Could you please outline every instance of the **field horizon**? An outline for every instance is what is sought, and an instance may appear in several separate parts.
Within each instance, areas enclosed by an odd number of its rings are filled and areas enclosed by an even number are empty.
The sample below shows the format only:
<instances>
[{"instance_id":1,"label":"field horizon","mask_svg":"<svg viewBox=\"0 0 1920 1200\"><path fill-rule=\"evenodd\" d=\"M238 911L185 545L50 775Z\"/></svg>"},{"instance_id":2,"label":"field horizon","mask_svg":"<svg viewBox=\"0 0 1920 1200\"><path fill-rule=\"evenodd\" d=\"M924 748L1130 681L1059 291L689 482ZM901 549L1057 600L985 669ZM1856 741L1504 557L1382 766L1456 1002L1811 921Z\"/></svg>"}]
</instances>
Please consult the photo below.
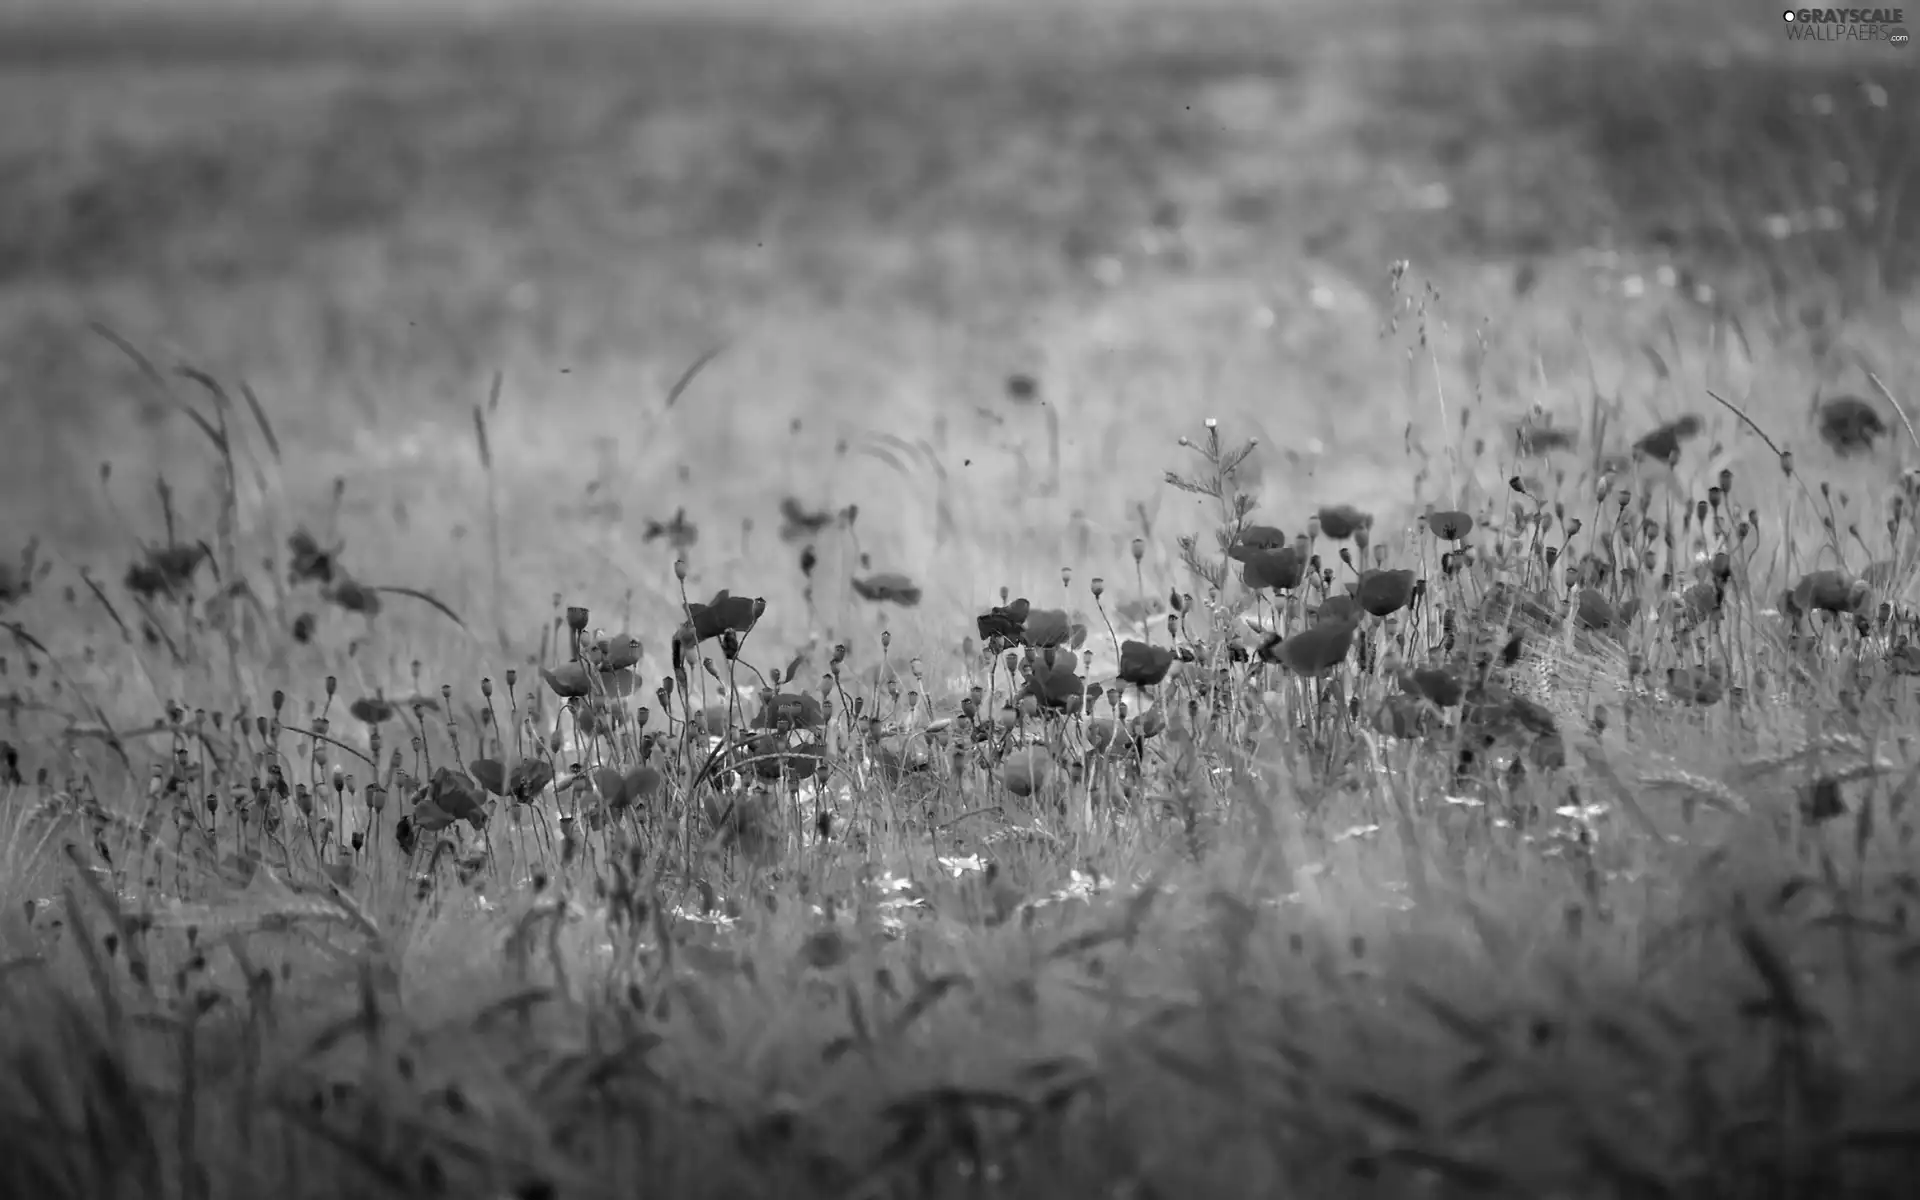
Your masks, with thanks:
<instances>
[{"instance_id":1,"label":"field horizon","mask_svg":"<svg viewBox=\"0 0 1920 1200\"><path fill-rule=\"evenodd\" d=\"M64 12L0 3L0 348L0 693L0 1194L38 1197L667 1196L933 1197L1889 1197L1920 1163L1913 712L1920 225L1911 187L1920 81L1900 53L1794 48L1731 2L1662 25L1643 4L1093 6L826 5L577 5L565 21L451 0L404 28L337 5L185 10L92 1Z\"/></svg>"}]
</instances>

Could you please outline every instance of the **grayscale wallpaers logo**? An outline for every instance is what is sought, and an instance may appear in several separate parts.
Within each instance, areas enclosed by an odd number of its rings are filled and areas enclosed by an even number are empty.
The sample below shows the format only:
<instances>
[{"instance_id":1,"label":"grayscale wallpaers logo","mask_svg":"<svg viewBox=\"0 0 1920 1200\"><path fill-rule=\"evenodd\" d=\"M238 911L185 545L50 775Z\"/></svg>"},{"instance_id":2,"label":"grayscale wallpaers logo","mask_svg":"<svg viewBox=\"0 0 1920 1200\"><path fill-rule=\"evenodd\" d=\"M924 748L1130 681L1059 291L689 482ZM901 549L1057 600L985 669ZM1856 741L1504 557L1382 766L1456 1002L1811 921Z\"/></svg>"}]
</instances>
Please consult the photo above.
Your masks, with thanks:
<instances>
[{"instance_id":1,"label":"grayscale wallpaers logo","mask_svg":"<svg viewBox=\"0 0 1920 1200\"><path fill-rule=\"evenodd\" d=\"M1783 15L1790 40L1821 41L1878 42L1899 46L1910 45L1910 36L1905 24L1904 8L1862 9L1812 9L1786 10Z\"/></svg>"}]
</instances>

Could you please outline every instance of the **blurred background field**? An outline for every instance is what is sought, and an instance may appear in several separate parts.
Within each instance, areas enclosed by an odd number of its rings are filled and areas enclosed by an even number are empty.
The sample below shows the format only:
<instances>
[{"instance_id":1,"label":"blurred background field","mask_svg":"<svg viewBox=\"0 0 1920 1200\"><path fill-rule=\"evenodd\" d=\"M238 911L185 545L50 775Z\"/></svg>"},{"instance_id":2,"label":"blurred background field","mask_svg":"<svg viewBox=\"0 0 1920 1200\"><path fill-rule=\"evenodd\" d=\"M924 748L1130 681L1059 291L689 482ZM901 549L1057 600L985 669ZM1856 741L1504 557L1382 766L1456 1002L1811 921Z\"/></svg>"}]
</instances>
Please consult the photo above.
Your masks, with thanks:
<instances>
[{"instance_id":1,"label":"blurred background field","mask_svg":"<svg viewBox=\"0 0 1920 1200\"><path fill-rule=\"evenodd\" d=\"M1535 403L1569 423L1597 396L1620 401L1639 428L1697 409L1725 444L1688 469L1711 472L1753 448L1703 396L1712 385L1818 460L1808 421L1817 388L1861 390L1864 370L1913 395L1916 74L1912 52L1857 53L1784 43L1777 11L1750 4L1296 2L963 4L954 0L523 5L445 0L415 6L138 3L0 4L0 473L11 531L108 575L158 526L151 482L164 472L189 508L212 494L207 443L91 325L104 323L163 368L186 362L259 396L282 457L249 432L251 513L335 528L366 576L435 590L478 618L530 629L556 594L665 607L673 557L687 554L696 585L767 594L783 638L803 637L793 551L776 540L779 501L859 509L870 563L921 579L939 641L1001 584L1037 592L1066 564L1118 573L1130 538L1205 524L1159 477L1203 416L1258 437L1265 512L1291 530L1321 501L1392 511L1465 502L1441 472L1418 475L1410 443L1438 454L1436 390L1487 439ZM493 614L480 529L489 485L501 502L508 592ZM499 372L488 485L471 417ZM700 538L689 550L646 532L682 509ZM1152 537L1148 572L1171 580L1170 538ZM718 350L671 407L674 381ZM830 563L822 587L840 587L852 564Z\"/></svg>"}]
</instances>

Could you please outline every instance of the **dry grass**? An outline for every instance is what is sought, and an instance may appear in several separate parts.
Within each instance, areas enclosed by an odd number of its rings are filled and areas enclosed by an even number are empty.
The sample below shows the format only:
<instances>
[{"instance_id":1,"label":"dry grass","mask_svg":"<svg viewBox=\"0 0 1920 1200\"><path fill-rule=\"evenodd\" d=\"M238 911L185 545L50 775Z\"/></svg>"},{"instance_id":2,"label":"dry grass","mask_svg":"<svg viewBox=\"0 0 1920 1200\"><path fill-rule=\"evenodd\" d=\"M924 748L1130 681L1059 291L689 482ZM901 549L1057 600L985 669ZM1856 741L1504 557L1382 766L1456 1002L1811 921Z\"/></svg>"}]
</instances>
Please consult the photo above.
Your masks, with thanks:
<instances>
[{"instance_id":1,"label":"dry grass","mask_svg":"<svg viewBox=\"0 0 1920 1200\"><path fill-rule=\"evenodd\" d=\"M1059 23L1015 39L984 17L849 36L668 22L508 39L193 37L43 35L64 56L4 74L0 148L31 185L0 198L6 501L34 547L0 546L6 723L0 822L0 1194L49 1197L686 1196L1890 1196L1917 1166L1913 797L1913 305L1908 74L1735 53L1711 75L1606 18L1513 19L1477 41L1442 23L1154 19ZM1848 392L1874 416L1818 422L1809 407ZM1339 615L1350 584L1378 614Z\"/></svg>"}]
</instances>

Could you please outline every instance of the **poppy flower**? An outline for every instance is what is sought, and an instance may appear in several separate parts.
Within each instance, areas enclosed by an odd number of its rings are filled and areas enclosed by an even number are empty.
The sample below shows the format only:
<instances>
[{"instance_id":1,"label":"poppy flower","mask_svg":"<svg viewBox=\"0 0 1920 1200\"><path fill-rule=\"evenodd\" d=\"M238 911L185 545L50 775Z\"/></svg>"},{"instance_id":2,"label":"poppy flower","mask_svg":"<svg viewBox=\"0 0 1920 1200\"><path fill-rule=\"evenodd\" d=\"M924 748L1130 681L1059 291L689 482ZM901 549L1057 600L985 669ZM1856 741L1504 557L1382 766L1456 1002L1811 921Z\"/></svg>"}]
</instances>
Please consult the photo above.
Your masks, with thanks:
<instances>
[{"instance_id":1,"label":"poppy flower","mask_svg":"<svg viewBox=\"0 0 1920 1200\"><path fill-rule=\"evenodd\" d=\"M1171 669L1175 656L1171 650L1134 640L1126 640L1121 647L1118 676L1121 680L1139 687L1151 687L1163 681Z\"/></svg>"},{"instance_id":2,"label":"poppy flower","mask_svg":"<svg viewBox=\"0 0 1920 1200\"><path fill-rule=\"evenodd\" d=\"M345 610L369 617L377 616L383 607L376 590L342 574L331 587L323 591L323 598Z\"/></svg>"},{"instance_id":3,"label":"poppy flower","mask_svg":"<svg viewBox=\"0 0 1920 1200\"><path fill-rule=\"evenodd\" d=\"M605 698L626 698L636 693L640 685L639 676L630 668L601 671L595 685L596 695L596 702Z\"/></svg>"},{"instance_id":4,"label":"poppy flower","mask_svg":"<svg viewBox=\"0 0 1920 1200\"><path fill-rule=\"evenodd\" d=\"M798 499L788 495L779 505L782 519L781 537L784 541L793 542L803 541L820 533L833 523L834 515L829 509L811 510L804 507Z\"/></svg>"},{"instance_id":5,"label":"poppy flower","mask_svg":"<svg viewBox=\"0 0 1920 1200\"><path fill-rule=\"evenodd\" d=\"M505 769L499 761L491 758L478 758L468 764L468 769L474 779L491 795L504 797L507 793Z\"/></svg>"},{"instance_id":6,"label":"poppy flower","mask_svg":"<svg viewBox=\"0 0 1920 1200\"><path fill-rule=\"evenodd\" d=\"M1581 590L1576 605L1576 619L1581 628L1596 631L1607 631L1615 625L1617 615L1611 603L1599 591L1590 588Z\"/></svg>"},{"instance_id":7,"label":"poppy flower","mask_svg":"<svg viewBox=\"0 0 1920 1200\"><path fill-rule=\"evenodd\" d=\"M692 619L680 629L677 638L684 643L704 642L730 632L744 634L750 632L766 609L765 599L731 595L727 589L720 589L708 604L690 603L687 607Z\"/></svg>"},{"instance_id":8,"label":"poppy flower","mask_svg":"<svg viewBox=\"0 0 1920 1200\"><path fill-rule=\"evenodd\" d=\"M887 780L898 783L903 775L926 772L932 768L932 747L928 738L919 733L905 735L897 734L882 738L875 744L876 758Z\"/></svg>"},{"instance_id":9,"label":"poppy flower","mask_svg":"<svg viewBox=\"0 0 1920 1200\"><path fill-rule=\"evenodd\" d=\"M1458 542L1467 537L1476 525L1471 515L1461 511L1452 510L1431 513L1426 516L1426 523L1433 534L1441 539Z\"/></svg>"},{"instance_id":10,"label":"poppy flower","mask_svg":"<svg viewBox=\"0 0 1920 1200\"><path fill-rule=\"evenodd\" d=\"M1377 569L1366 571L1361 577L1355 593L1356 600L1365 611L1377 617L1385 617L1407 606L1411 601L1415 583L1415 572L1411 569Z\"/></svg>"},{"instance_id":11,"label":"poppy flower","mask_svg":"<svg viewBox=\"0 0 1920 1200\"><path fill-rule=\"evenodd\" d=\"M1364 610L1360 601L1354 594L1329 596L1313 613L1316 622L1340 621L1357 622Z\"/></svg>"},{"instance_id":12,"label":"poppy flower","mask_svg":"<svg viewBox=\"0 0 1920 1200\"><path fill-rule=\"evenodd\" d=\"M1087 736L1089 744L1096 752L1104 753L1113 746L1119 730L1118 722L1110 717L1099 717L1089 722L1087 728Z\"/></svg>"},{"instance_id":13,"label":"poppy flower","mask_svg":"<svg viewBox=\"0 0 1920 1200\"><path fill-rule=\"evenodd\" d=\"M509 794L519 801L528 802L539 796L554 779L555 775L552 765L545 758L523 758L514 764L507 781Z\"/></svg>"},{"instance_id":14,"label":"poppy flower","mask_svg":"<svg viewBox=\"0 0 1920 1200\"><path fill-rule=\"evenodd\" d=\"M905 607L913 607L919 603L922 595L921 589L906 576L896 572L882 572L863 578L853 578L850 585L858 596L872 602L889 602Z\"/></svg>"},{"instance_id":15,"label":"poppy flower","mask_svg":"<svg viewBox=\"0 0 1920 1200\"><path fill-rule=\"evenodd\" d=\"M1840 614L1856 612L1863 608L1870 596L1870 589L1864 581L1853 580L1841 571L1826 569L1806 574L1783 599L1783 607L1795 615L1803 615L1818 611Z\"/></svg>"},{"instance_id":16,"label":"poppy flower","mask_svg":"<svg viewBox=\"0 0 1920 1200\"><path fill-rule=\"evenodd\" d=\"M611 766L603 765L593 769L588 775L593 788L608 808L616 810L622 806L620 798L623 788L623 778L619 770Z\"/></svg>"},{"instance_id":17,"label":"poppy flower","mask_svg":"<svg viewBox=\"0 0 1920 1200\"><path fill-rule=\"evenodd\" d=\"M341 547L323 548L305 528L297 528L288 539L290 558L288 568L290 584L297 586L304 582L316 582L324 586L333 582Z\"/></svg>"},{"instance_id":18,"label":"poppy flower","mask_svg":"<svg viewBox=\"0 0 1920 1200\"><path fill-rule=\"evenodd\" d=\"M1033 697L1044 708L1056 711L1077 711L1084 699L1085 683L1076 673L1078 655L1062 650L1043 650L1031 653L1028 663L1028 675L1021 695Z\"/></svg>"},{"instance_id":19,"label":"poppy flower","mask_svg":"<svg viewBox=\"0 0 1920 1200\"><path fill-rule=\"evenodd\" d=\"M1002 762L1002 778L1008 790L1015 796L1029 797L1045 785L1052 772L1054 759L1044 746L1034 746L1013 751Z\"/></svg>"},{"instance_id":20,"label":"poppy flower","mask_svg":"<svg viewBox=\"0 0 1920 1200\"><path fill-rule=\"evenodd\" d=\"M1373 523L1373 516L1348 505L1321 507L1317 514L1322 532L1335 541L1344 540L1365 529L1370 529Z\"/></svg>"},{"instance_id":21,"label":"poppy flower","mask_svg":"<svg viewBox=\"0 0 1920 1200\"><path fill-rule=\"evenodd\" d=\"M377 726L393 718L395 710L393 704L378 696L357 698L349 707L349 714L361 722L370 726Z\"/></svg>"},{"instance_id":22,"label":"poppy flower","mask_svg":"<svg viewBox=\"0 0 1920 1200\"><path fill-rule=\"evenodd\" d=\"M1559 731L1558 721L1550 709L1527 696L1512 694L1509 698L1511 716L1521 727L1539 736L1557 735Z\"/></svg>"},{"instance_id":23,"label":"poppy flower","mask_svg":"<svg viewBox=\"0 0 1920 1200\"><path fill-rule=\"evenodd\" d=\"M1695 414L1686 414L1653 430L1635 442L1632 449L1635 456L1648 458L1671 465L1678 460L1682 444L1698 434L1704 426L1701 419Z\"/></svg>"},{"instance_id":24,"label":"poppy flower","mask_svg":"<svg viewBox=\"0 0 1920 1200\"><path fill-rule=\"evenodd\" d=\"M1573 449L1576 444L1576 435L1572 430L1549 426L1527 426L1516 431L1516 439L1520 454L1532 456L1541 456L1557 451Z\"/></svg>"},{"instance_id":25,"label":"poppy flower","mask_svg":"<svg viewBox=\"0 0 1920 1200\"><path fill-rule=\"evenodd\" d=\"M1908 641L1903 641L1888 652L1887 659L1889 666L1894 673L1907 676L1920 675L1920 648Z\"/></svg>"},{"instance_id":26,"label":"poppy flower","mask_svg":"<svg viewBox=\"0 0 1920 1200\"><path fill-rule=\"evenodd\" d=\"M130 565L124 580L126 588L145 599L151 600L164 593L184 591L190 584L200 564L211 556L205 545L197 544L189 545L176 544L154 547L146 551L142 559Z\"/></svg>"},{"instance_id":27,"label":"poppy flower","mask_svg":"<svg viewBox=\"0 0 1920 1200\"><path fill-rule=\"evenodd\" d=\"M1252 551L1244 558L1243 581L1254 590L1280 589L1291 590L1300 586L1307 564L1307 557L1297 548L1289 546L1278 549Z\"/></svg>"},{"instance_id":28,"label":"poppy flower","mask_svg":"<svg viewBox=\"0 0 1920 1200\"><path fill-rule=\"evenodd\" d=\"M1018 643L1024 640L1024 626L1031 610L1028 599L1020 598L1006 605L994 607L976 618L977 629L982 640L1000 639L1005 641Z\"/></svg>"},{"instance_id":29,"label":"poppy flower","mask_svg":"<svg viewBox=\"0 0 1920 1200\"><path fill-rule=\"evenodd\" d=\"M1245 563L1253 555L1264 550L1278 550L1289 546L1290 542L1282 531L1274 527L1262 525L1250 525L1243 528L1239 536L1227 552L1230 558Z\"/></svg>"},{"instance_id":30,"label":"poppy flower","mask_svg":"<svg viewBox=\"0 0 1920 1200\"><path fill-rule=\"evenodd\" d=\"M1828 446L1843 456L1872 451L1878 439L1890 431L1877 408L1857 396L1843 395L1823 402L1818 408L1817 421L1819 435Z\"/></svg>"},{"instance_id":31,"label":"poppy flower","mask_svg":"<svg viewBox=\"0 0 1920 1200\"><path fill-rule=\"evenodd\" d=\"M1542 770L1555 771L1565 768L1568 762L1566 742L1558 732L1538 737L1528 749L1528 754L1534 765Z\"/></svg>"},{"instance_id":32,"label":"poppy flower","mask_svg":"<svg viewBox=\"0 0 1920 1200\"><path fill-rule=\"evenodd\" d=\"M639 639L630 634L623 633L600 637L592 647L590 656L598 669L605 672L636 666L642 656L642 647Z\"/></svg>"},{"instance_id":33,"label":"poppy flower","mask_svg":"<svg viewBox=\"0 0 1920 1200\"><path fill-rule=\"evenodd\" d=\"M1832 776L1821 776L1805 787L1800 797L1798 806L1804 819L1813 824L1818 824L1846 814L1848 810L1844 798L1840 781Z\"/></svg>"},{"instance_id":34,"label":"poppy flower","mask_svg":"<svg viewBox=\"0 0 1920 1200\"><path fill-rule=\"evenodd\" d=\"M432 799L423 795L416 803L408 816L402 819L401 824L412 830L437 833L451 827L455 820L454 816L438 806ZM403 837L401 839L403 852L412 853L406 842L412 839Z\"/></svg>"},{"instance_id":35,"label":"poppy flower","mask_svg":"<svg viewBox=\"0 0 1920 1200\"><path fill-rule=\"evenodd\" d=\"M428 799L456 819L465 820L477 827L485 795L473 780L461 772L442 766L435 771L428 785Z\"/></svg>"},{"instance_id":36,"label":"poppy flower","mask_svg":"<svg viewBox=\"0 0 1920 1200\"><path fill-rule=\"evenodd\" d=\"M747 858L764 863L777 858L781 845L779 818L772 793L762 788L745 795L731 795L715 791L706 793L705 807L708 818L722 844L735 847Z\"/></svg>"},{"instance_id":37,"label":"poppy flower","mask_svg":"<svg viewBox=\"0 0 1920 1200\"><path fill-rule=\"evenodd\" d=\"M1720 611L1723 604L1723 590L1714 581L1701 581L1691 585L1683 591L1678 600L1678 618L1683 628L1690 628L1708 619Z\"/></svg>"},{"instance_id":38,"label":"poppy flower","mask_svg":"<svg viewBox=\"0 0 1920 1200\"><path fill-rule=\"evenodd\" d=\"M1376 711L1373 722L1375 730L1384 735L1402 739L1414 739L1427 736L1440 723L1439 709L1423 696L1403 691L1387 697Z\"/></svg>"},{"instance_id":39,"label":"poppy flower","mask_svg":"<svg viewBox=\"0 0 1920 1200\"><path fill-rule=\"evenodd\" d=\"M1166 731L1167 721L1163 707L1158 704L1132 718L1129 724L1129 732L1136 741L1144 741Z\"/></svg>"},{"instance_id":40,"label":"poppy flower","mask_svg":"<svg viewBox=\"0 0 1920 1200\"><path fill-rule=\"evenodd\" d=\"M1278 662L1292 672L1305 676L1316 676L1328 673L1346 660L1352 646L1356 625L1348 622L1327 622L1312 626L1281 641L1275 635L1261 650L1261 656L1268 661Z\"/></svg>"},{"instance_id":41,"label":"poppy flower","mask_svg":"<svg viewBox=\"0 0 1920 1200\"><path fill-rule=\"evenodd\" d=\"M1039 609L1030 611L1024 624L1024 637L1027 645L1038 648L1059 647L1065 645L1072 636L1072 624L1067 613L1060 609Z\"/></svg>"},{"instance_id":42,"label":"poppy flower","mask_svg":"<svg viewBox=\"0 0 1920 1200\"><path fill-rule=\"evenodd\" d=\"M1419 695L1441 708L1450 708L1460 704L1465 692L1464 684L1456 674L1441 667L1421 667L1407 673L1401 680L1403 690Z\"/></svg>"},{"instance_id":43,"label":"poppy flower","mask_svg":"<svg viewBox=\"0 0 1920 1200\"><path fill-rule=\"evenodd\" d=\"M686 517L685 511L682 507L667 521L652 519L646 520L642 536L643 543L664 539L677 550L683 550L697 544L699 535L697 526Z\"/></svg>"},{"instance_id":44,"label":"poppy flower","mask_svg":"<svg viewBox=\"0 0 1920 1200\"><path fill-rule=\"evenodd\" d=\"M756 772L762 779L773 780L786 776L797 780L809 779L820 766L823 756L818 745L807 743L791 744L777 734L765 733L755 738L748 744L749 752L757 761L753 763Z\"/></svg>"},{"instance_id":45,"label":"poppy flower","mask_svg":"<svg viewBox=\"0 0 1920 1200\"><path fill-rule=\"evenodd\" d=\"M1724 672L1710 668L1669 668L1667 682L1669 693L1684 703L1705 707L1715 704L1726 694Z\"/></svg>"},{"instance_id":46,"label":"poppy flower","mask_svg":"<svg viewBox=\"0 0 1920 1200\"><path fill-rule=\"evenodd\" d=\"M627 770L622 777L619 808L642 803L657 797L664 787L665 777L661 771L650 766L638 765Z\"/></svg>"},{"instance_id":47,"label":"poppy flower","mask_svg":"<svg viewBox=\"0 0 1920 1200\"><path fill-rule=\"evenodd\" d=\"M560 665L554 668L540 668L540 674L554 694L564 699L588 696L592 690L592 680L588 669L584 664L575 662Z\"/></svg>"},{"instance_id":48,"label":"poppy flower","mask_svg":"<svg viewBox=\"0 0 1920 1200\"><path fill-rule=\"evenodd\" d=\"M754 724L761 729L775 729L784 723L794 729L812 730L821 727L825 721L824 706L818 698L809 693L782 693L772 697L765 705Z\"/></svg>"}]
</instances>

